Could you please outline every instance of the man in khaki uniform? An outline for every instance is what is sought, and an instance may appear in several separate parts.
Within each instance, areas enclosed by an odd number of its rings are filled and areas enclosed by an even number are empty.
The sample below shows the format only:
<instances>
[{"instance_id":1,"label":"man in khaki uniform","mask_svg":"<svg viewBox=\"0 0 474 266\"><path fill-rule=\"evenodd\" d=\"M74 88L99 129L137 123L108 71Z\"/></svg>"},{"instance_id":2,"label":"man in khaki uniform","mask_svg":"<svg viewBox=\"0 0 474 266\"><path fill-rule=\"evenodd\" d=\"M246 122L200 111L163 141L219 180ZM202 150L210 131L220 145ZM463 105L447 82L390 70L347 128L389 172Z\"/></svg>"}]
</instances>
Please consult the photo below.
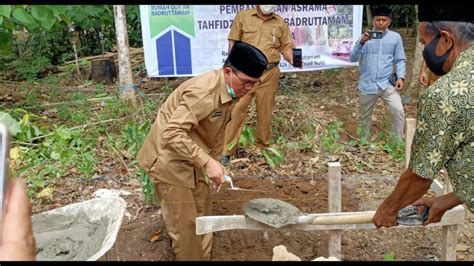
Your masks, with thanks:
<instances>
[{"instance_id":1,"label":"man in khaki uniform","mask_svg":"<svg viewBox=\"0 0 474 266\"><path fill-rule=\"evenodd\" d=\"M243 96L258 82L268 63L263 53L253 46L242 42L237 42L229 53L228 57L223 67L197 76L186 81L177 88L162 105L156 119L149 132L138 154L138 164L147 171L161 199L161 211L167 229L172 240L172 246L177 260L210 260L212 244L212 233L201 237L195 234L195 221L197 216L211 215L212 208L209 182L216 191L224 181L225 167L218 162L223 148L224 130L230 119L230 113L234 100Z\"/></svg>"},{"instance_id":2,"label":"man in khaki uniform","mask_svg":"<svg viewBox=\"0 0 474 266\"><path fill-rule=\"evenodd\" d=\"M244 121L247 114L249 105L255 94L256 100L257 123L256 134L256 143L261 148L269 147L272 130L272 111L274 104L277 89L279 84L280 70L278 65L282 54L286 61L293 65L293 55L292 48L295 47L287 24L281 17L273 12L277 5L257 5L256 8L241 11L235 17L228 37L229 43L229 49L231 49L235 41L241 41L249 43L261 50L267 58L269 63L267 69L261 78L261 82L256 86L247 94L238 101L232 111L232 120L226 128L225 139L222 162L226 164L234 153L244 125Z\"/></svg>"}]
</instances>

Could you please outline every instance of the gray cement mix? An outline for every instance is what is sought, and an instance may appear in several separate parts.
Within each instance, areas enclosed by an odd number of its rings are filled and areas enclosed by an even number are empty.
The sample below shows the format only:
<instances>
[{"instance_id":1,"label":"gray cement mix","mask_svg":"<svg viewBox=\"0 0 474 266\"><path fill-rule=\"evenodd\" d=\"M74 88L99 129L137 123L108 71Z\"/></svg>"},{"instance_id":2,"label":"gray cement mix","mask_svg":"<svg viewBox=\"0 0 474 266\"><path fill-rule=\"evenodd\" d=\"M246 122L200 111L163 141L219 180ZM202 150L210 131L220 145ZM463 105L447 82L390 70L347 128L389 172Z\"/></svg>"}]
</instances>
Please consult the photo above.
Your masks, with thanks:
<instances>
[{"instance_id":1,"label":"gray cement mix","mask_svg":"<svg viewBox=\"0 0 474 266\"><path fill-rule=\"evenodd\" d=\"M273 227L275 228L279 228L286 225L292 224L296 224L298 218L301 214L298 208L286 202L277 199L267 198L262 198L258 199L255 199L248 202L243 206L244 213L250 218Z\"/></svg>"},{"instance_id":2,"label":"gray cement mix","mask_svg":"<svg viewBox=\"0 0 474 266\"><path fill-rule=\"evenodd\" d=\"M92 222L84 212L80 212L74 217L63 215L51 215L40 217L34 221L33 226L35 234L37 253L37 260L44 261L55 261L60 260L65 261L69 261L73 260L82 261L86 260L99 251L106 234L108 224L108 220L105 216L99 220Z\"/></svg>"}]
</instances>

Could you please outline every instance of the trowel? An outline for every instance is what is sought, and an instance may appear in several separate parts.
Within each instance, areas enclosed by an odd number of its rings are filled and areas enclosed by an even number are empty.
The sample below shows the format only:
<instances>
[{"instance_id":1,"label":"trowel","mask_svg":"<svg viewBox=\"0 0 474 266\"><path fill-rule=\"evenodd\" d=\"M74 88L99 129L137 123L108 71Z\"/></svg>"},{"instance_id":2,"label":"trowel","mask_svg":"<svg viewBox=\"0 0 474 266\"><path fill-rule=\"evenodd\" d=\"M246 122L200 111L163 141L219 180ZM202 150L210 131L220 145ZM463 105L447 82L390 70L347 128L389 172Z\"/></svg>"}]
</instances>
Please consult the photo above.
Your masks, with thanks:
<instances>
[{"instance_id":1,"label":"trowel","mask_svg":"<svg viewBox=\"0 0 474 266\"><path fill-rule=\"evenodd\" d=\"M226 189L231 190L240 191L257 192L265 192L261 190L250 189L240 188L233 185L233 182L231 177L227 175L224 175L224 178L226 182L229 182L231 187Z\"/></svg>"}]
</instances>

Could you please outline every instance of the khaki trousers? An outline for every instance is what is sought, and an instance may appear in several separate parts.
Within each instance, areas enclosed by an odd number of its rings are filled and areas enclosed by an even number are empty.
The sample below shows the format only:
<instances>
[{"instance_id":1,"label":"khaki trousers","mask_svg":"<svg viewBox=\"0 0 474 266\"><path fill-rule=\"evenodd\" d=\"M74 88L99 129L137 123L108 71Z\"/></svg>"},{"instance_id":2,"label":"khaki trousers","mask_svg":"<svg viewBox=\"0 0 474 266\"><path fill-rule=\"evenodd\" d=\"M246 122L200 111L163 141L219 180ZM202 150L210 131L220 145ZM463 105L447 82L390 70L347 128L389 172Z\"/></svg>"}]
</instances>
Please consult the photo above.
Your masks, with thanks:
<instances>
[{"instance_id":1,"label":"khaki trousers","mask_svg":"<svg viewBox=\"0 0 474 266\"><path fill-rule=\"evenodd\" d=\"M362 132L361 138L362 136L368 140L370 137L370 132L372 116L373 111L376 104L376 100L380 98L388 105L391 113L392 123L392 132L401 138L404 138L404 131L405 115L400 95L397 90L393 86L389 86L384 90L378 90L377 94L364 94L359 91L360 109L360 120Z\"/></svg>"},{"instance_id":2,"label":"khaki trousers","mask_svg":"<svg viewBox=\"0 0 474 266\"><path fill-rule=\"evenodd\" d=\"M174 251L176 260L181 261L193 261L210 260L213 240L212 233L204 235L196 235L196 217L212 214L212 205L210 188L206 183L199 181L194 189L175 186L160 182L155 182L155 188L159 193L161 200L161 209L164 222L167 230L172 240L172 247Z\"/></svg>"},{"instance_id":3,"label":"khaki trousers","mask_svg":"<svg viewBox=\"0 0 474 266\"><path fill-rule=\"evenodd\" d=\"M224 149L223 154L225 155L232 156L236 150L238 142L244 126L244 122L248 112L248 108L255 94L257 123L255 132L256 138L256 144L261 148L268 147L270 143L272 128L272 112L275 101L276 92L279 84L280 71L279 67L274 67L274 68L264 73L260 79L261 82L236 102L232 110L231 116L231 120L226 127Z\"/></svg>"}]
</instances>

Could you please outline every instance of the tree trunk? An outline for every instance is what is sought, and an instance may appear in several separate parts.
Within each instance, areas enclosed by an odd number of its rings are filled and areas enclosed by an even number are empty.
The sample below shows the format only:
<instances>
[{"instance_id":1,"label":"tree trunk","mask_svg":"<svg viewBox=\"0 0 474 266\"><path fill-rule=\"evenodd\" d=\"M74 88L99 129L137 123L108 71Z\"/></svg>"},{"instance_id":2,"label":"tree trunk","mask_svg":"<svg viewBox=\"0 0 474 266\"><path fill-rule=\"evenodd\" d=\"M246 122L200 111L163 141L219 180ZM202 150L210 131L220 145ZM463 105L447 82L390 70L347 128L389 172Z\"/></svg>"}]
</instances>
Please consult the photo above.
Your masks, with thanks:
<instances>
[{"instance_id":1,"label":"tree trunk","mask_svg":"<svg viewBox=\"0 0 474 266\"><path fill-rule=\"evenodd\" d=\"M368 28L369 30L372 29L372 23L373 19L370 5L365 5L366 9L366 12L368 24Z\"/></svg>"},{"instance_id":2,"label":"tree trunk","mask_svg":"<svg viewBox=\"0 0 474 266\"><path fill-rule=\"evenodd\" d=\"M117 40L117 47L119 75L119 82L121 93L121 98L127 100L131 100L132 104L136 107L136 94L135 85L133 81L133 78L129 53L129 47L127 27L125 11L125 5L114 5L114 9L115 25Z\"/></svg>"},{"instance_id":3,"label":"tree trunk","mask_svg":"<svg viewBox=\"0 0 474 266\"><path fill-rule=\"evenodd\" d=\"M409 82L410 96L414 98L417 98L419 94L420 96L421 91L420 91L423 87L419 82L418 80L421 67L423 60L422 54L423 46L419 41L419 34L417 29L416 41L416 45L415 49L413 65L412 70L412 74ZM415 13L418 21L418 7L419 6L415 5Z\"/></svg>"},{"instance_id":4,"label":"tree trunk","mask_svg":"<svg viewBox=\"0 0 474 266\"><path fill-rule=\"evenodd\" d=\"M114 82L114 78L116 77L116 71L113 58L111 57L105 57L101 58L95 59L91 61L91 78L96 82L101 83L105 83L109 84Z\"/></svg>"}]
</instances>

